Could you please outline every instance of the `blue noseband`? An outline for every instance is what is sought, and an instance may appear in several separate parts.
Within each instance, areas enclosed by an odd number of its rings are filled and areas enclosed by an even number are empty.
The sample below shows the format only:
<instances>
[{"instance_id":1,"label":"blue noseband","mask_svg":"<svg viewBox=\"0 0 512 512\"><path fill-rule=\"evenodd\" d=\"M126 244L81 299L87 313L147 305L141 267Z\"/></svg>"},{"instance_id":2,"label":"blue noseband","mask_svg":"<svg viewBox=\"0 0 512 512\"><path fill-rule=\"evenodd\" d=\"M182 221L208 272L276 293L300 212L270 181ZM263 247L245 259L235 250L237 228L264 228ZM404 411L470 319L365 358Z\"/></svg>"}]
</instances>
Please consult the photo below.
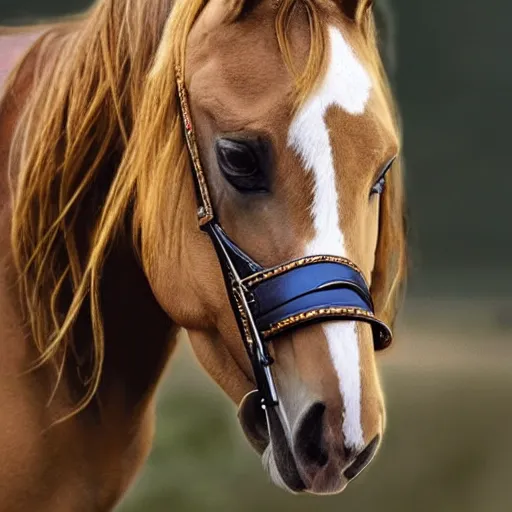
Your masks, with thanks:
<instances>
[{"instance_id":1,"label":"blue noseband","mask_svg":"<svg viewBox=\"0 0 512 512\"><path fill-rule=\"evenodd\" d=\"M375 350L382 350L391 343L391 332L387 326L375 318L373 304L368 286L360 270L351 262L344 258L333 256L312 256L290 261L283 265L269 269L263 269L232 242L219 225L215 224L211 232L222 266L222 259L229 258L241 280L241 284L256 327L260 336L267 341L278 335L298 326L328 320L355 320L369 323L373 328Z\"/></svg>"}]
</instances>

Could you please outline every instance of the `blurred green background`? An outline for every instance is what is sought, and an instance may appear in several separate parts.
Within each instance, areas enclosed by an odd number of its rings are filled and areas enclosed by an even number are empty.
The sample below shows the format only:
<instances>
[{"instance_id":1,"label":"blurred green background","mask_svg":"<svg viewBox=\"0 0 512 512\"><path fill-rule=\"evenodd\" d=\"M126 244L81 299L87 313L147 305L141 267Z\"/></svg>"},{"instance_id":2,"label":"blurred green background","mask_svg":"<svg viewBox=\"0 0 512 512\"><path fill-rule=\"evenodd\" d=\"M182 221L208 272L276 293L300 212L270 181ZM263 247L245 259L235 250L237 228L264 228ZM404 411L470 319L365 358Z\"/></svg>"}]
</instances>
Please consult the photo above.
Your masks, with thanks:
<instances>
[{"instance_id":1,"label":"blurred green background","mask_svg":"<svg viewBox=\"0 0 512 512\"><path fill-rule=\"evenodd\" d=\"M373 510L403 512L512 512L512 232L509 224L512 186L510 123L512 118L510 48L512 3L500 0L485 4L477 0L432 1L380 0L392 9L397 56L396 89L403 115L412 249L412 271L408 296L399 324L395 348L380 358L388 405L388 433L378 459L343 495L329 498L291 497L269 484L258 460L239 433L234 408L197 366L184 342L161 389L157 432L153 453L141 477L120 508L119 512L210 511L329 511L368 512ZM15 23L77 10L89 4L86 0L0 0L0 23Z\"/></svg>"}]
</instances>

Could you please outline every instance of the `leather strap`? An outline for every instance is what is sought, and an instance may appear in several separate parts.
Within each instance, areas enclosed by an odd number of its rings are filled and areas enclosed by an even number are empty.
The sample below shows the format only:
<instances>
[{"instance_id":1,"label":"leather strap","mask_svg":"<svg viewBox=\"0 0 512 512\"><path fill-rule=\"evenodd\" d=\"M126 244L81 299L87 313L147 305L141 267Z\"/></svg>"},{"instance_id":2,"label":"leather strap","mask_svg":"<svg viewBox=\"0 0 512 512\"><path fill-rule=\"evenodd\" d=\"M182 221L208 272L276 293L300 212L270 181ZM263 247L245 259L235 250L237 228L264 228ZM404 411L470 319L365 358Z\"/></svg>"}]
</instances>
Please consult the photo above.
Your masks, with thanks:
<instances>
[{"instance_id":1,"label":"leather strap","mask_svg":"<svg viewBox=\"0 0 512 512\"><path fill-rule=\"evenodd\" d=\"M197 211L199 223L201 227L214 220L215 215L213 209L206 179L199 155L197 142L195 136L188 98L183 75L179 65L176 69L176 80L178 91L179 101L185 133L185 136L194 172L193 173L198 204L198 209Z\"/></svg>"}]
</instances>

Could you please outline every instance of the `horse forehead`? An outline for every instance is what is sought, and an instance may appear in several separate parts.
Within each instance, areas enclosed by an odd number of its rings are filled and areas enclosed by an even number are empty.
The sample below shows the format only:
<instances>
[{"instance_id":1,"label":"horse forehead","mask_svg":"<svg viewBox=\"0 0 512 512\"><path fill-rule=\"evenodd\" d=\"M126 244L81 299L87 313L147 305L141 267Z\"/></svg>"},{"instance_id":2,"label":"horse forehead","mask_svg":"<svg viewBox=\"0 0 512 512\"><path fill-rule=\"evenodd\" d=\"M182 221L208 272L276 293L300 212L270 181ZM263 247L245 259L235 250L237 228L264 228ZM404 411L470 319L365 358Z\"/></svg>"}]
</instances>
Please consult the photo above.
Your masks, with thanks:
<instances>
[{"instance_id":1,"label":"horse forehead","mask_svg":"<svg viewBox=\"0 0 512 512\"><path fill-rule=\"evenodd\" d=\"M337 105L349 114L356 115L361 115L365 112L373 86L372 79L364 64L355 51L341 28L330 25L328 29L328 47L329 51L327 69L320 87L316 94L316 98L323 103L324 108L333 104Z\"/></svg>"},{"instance_id":2,"label":"horse forehead","mask_svg":"<svg viewBox=\"0 0 512 512\"><path fill-rule=\"evenodd\" d=\"M330 25L327 30L327 55L325 71L318 83L297 113L291 131L306 127L313 121L318 125L325 126L325 117L329 107L337 107L347 114L354 116L360 116L365 115L373 87L372 77L346 37L340 27Z\"/></svg>"},{"instance_id":3,"label":"horse forehead","mask_svg":"<svg viewBox=\"0 0 512 512\"><path fill-rule=\"evenodd\" d=\"M317 86L310 94L296 114L290 127L288 137L289 144L301 157L307 167L312 170L316 167L328 168L332 166L332 142L345 137L345 133L349 131L349 126L355 118L361 117L365 112L370 98L373 85L370 75L339 28L331 25L327 30L327 39L326 50L327 54L325 71ZM333 106L344 118L344 125L333 130L333 122L327 123L327 113L333 112Z\"/></svg>"},{"instance_id":4,"label":"horse forehead","mask_svg":"<svg viewBox=\"0 0 512 512\"><path fill-rule=\"evenodd\" d=\"M257 69L247 64L237 63L226 65L221 61L213 59L195 71L191 78L189 90L194 102L215 121L219 128L229 132L238 130L249 129L272 133L284 126L288 127L290 123L290 117L289 113L292 107L291 93L293 89L293 81L287 73L280 73L278 69L274 68Z\"/></svg>"},{"instance_id":5,"label":"horse forehead","mask_svg":"<svg viewBox=\"0 0 512 512\"><path fill-rule=\"evenodd\" d=\"M327 28L326 59L325 70L317 85L294 116L288 132L288 143L301 157L306 167L312 170L314 166L321 167L338 166L343 160L342 168L348 171L355 165L362 172L366 172L364 168L378 165L387 158L395 155L398 150L398 142L391 112L377 80L373 76L372 69L357 50L357 40L352 42L353 34L340 25L331 25Z\"/></svg>"}]
</instances>

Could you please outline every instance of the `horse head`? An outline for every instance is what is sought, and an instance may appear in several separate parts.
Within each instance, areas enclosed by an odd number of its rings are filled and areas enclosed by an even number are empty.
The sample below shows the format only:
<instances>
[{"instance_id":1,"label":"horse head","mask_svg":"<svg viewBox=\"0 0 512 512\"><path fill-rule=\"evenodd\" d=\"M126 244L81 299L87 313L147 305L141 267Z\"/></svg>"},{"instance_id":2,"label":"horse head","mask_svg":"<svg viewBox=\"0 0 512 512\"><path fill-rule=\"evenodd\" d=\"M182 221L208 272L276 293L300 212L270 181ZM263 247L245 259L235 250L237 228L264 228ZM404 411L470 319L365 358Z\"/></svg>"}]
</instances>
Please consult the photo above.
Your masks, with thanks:
<instances>
[{"instance_id":1,"label":"horse head","mask_svg":"<svg viewBox=\"0 0 512 512\"><path fill-rule=\"evenodd\" d=\"M354 261L370 287L377 314L388 323L394 319L398 289L403 276L404 246L399 136L390 95L378 55L370 4L362 1L212 0L174 8L158 50L145 94L154 112L160 111L152 129L141 135L147 150L160 154L160 176L146 186L146 201L157 198L158 209L141 223L143 257L155 297L176 323L186 328L199 361L226 393L240 406L239 417L248 440L260 454L274 482L288 490L318 493L338 493L370 462L380 445L385 425L385 410L374 350L374 338L370 324L357 319L325 321L287 331L274 338L269 346L273 375L279 397L279 415L262 411L252 370L225 290L223 276L212 243L198 228L194 187L177 102L164 94L176 77L175 66L183 71L198 154L215 214L233 243L263 268L271 268L288 261L325 253ZM174 157L182 171L172 171Z\"/></svg>"}]
</instances>

